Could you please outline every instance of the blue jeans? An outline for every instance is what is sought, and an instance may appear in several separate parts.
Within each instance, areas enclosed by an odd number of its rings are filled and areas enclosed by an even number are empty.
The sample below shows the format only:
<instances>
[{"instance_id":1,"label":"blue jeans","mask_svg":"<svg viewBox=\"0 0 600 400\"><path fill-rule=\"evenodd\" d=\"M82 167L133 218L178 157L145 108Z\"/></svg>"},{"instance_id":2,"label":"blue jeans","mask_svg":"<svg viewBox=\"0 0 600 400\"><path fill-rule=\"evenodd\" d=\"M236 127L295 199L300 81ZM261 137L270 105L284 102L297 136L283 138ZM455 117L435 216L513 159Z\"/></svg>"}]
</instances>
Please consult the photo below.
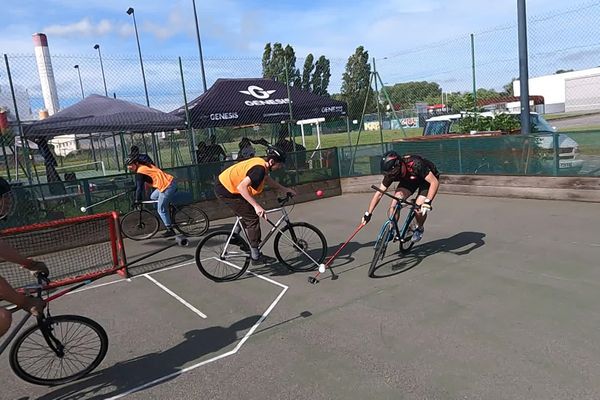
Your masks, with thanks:
<instances>
[{"instance_id":1,"label":"blue jeans","mask_svg":"<svg viewBox=\"0 0 600 400\"><path fill-rule=\"evenodd\" d=\"M169 205L171 202L173 197L177 191L177 187L175 179L173 179L172 183L166 188L164 192L161 192L157 189L153 191L150 197L153 200L158 200L157 209L158 213L164 224L167 229L172 228L172 224L171 217L169 211Z\"/></svg>"}]
</instances>

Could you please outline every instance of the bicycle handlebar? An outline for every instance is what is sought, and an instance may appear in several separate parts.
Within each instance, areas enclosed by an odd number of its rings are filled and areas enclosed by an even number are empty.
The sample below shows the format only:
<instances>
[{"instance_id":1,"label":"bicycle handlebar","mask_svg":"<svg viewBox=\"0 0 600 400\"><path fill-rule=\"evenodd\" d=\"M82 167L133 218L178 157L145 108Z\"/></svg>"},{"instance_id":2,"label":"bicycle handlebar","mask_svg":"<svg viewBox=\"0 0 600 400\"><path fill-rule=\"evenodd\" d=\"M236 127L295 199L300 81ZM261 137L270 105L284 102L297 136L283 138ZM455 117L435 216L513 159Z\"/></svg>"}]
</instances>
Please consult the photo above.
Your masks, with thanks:
<instances>
[{"instance_id":1,"label":"bicycle handlebar","mask_svg":"<svg viewBox=\"0 0 600 400\"><path fill-rule=\"evenodd\" d=\"M374 185L371 185L371 188L395 200L403 204L405 204L416 208L420 208L420 206L413 202L410 202L390 194L385 191L382 190L378 187Z\"/></svg>"},{"instance_id":2,"label":"bicycle handlebar","mask_svg":"<svg viewBox=\"0 0 600 400\"><path fill-rule=\"evenodd\" d=\"M293 198L293 194L289 192L287 194L286 192L286 197L278 197L277 200L280 205L281 206L285 205L289 200Z\"/></svg>"}]
</instances>

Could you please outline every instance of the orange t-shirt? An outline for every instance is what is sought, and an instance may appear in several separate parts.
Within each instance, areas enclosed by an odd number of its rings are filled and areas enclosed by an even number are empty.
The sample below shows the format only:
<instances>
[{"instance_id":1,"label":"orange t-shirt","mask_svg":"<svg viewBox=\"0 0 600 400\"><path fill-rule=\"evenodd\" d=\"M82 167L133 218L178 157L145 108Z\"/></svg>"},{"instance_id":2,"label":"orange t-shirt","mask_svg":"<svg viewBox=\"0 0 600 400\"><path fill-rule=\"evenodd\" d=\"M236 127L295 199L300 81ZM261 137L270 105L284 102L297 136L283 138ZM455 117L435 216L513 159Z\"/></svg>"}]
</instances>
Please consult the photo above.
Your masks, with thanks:
<instances>
[{"instance_id":1,"label":"orange t-shirt","mask_svg":"<svg viewBox=\"0 0 600 400\"><path fill-rule=\"evenodd\" d=\"M255 157L244 161L237 163L223 171L218 177L221 184L232 194L239 194L237 187L247 175L250 169L256 166L262 166L266 168L266 162L263 158ZM263 180L256 189L249 187L248 189L250 194L254 196L261 193L264 189L265 180Z\"/></svg>"},{"instance_id":2,"label":"orange t-shirt","mask_svg":"<svg viewBox=\"0 0 600 400\"><path fill-rule=\"evenodd\" d=\"M150 177L152 181L152 187L159 190L160 192L164 192L169 186L172 182L174 178L172 175L166 173L153 165L150 166L140 165L137 170L136 173L142 174Z\"/></svg>"}]
</instances>

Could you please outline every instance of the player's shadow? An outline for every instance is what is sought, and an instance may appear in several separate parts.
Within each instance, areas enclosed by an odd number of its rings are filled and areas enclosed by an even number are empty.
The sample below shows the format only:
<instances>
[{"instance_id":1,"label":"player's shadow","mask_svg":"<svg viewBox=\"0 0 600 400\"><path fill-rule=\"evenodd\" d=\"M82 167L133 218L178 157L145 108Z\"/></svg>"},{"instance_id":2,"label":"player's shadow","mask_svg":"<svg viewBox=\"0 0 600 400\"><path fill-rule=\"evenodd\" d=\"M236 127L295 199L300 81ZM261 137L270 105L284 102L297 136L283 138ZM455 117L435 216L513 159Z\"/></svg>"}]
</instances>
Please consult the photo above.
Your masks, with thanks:
<instances>
[{"instance_id":1,"label":"player's shadow","mask_svg":"<svg viewBox=\"0 0 600 400\"><path fill-rule=\"evenodd\" d=\"M98 400L118 395L134 389L144 390L162 384L178 377L182 373L183 369L201 361L203 357L232 345L242 338L244 333L249 329L259 320L260 316L256 315L241 320L228 327L212 327L200 330L193 330L184 334L184 340L175 346L160 352L151 353L125 361L116 363L112 366L93 373L76 382L63 386L38 398L38 400L68 400L89 399ZM137 342L133 340L129 344Z\"/></svg>"},{"instance_id":2,"label":"player's shadow","mask_svg":"<svg viewBox=\"0 0 600 400\"><path fill-rule=\"evenodd\" d=\"M420 264L426 258L434 254L441 253L451 253L460 256L466 255L479 248L485 245L484 239L487 234L479 232L460 232L448 238L435 240L418 245L412 248L408 254L401 255L395 244L390 243L388 246L387 255L388 260L377 267L373 274L372 278L384 278L399 274L410 270Z\"/></svg>"}]
</instances>

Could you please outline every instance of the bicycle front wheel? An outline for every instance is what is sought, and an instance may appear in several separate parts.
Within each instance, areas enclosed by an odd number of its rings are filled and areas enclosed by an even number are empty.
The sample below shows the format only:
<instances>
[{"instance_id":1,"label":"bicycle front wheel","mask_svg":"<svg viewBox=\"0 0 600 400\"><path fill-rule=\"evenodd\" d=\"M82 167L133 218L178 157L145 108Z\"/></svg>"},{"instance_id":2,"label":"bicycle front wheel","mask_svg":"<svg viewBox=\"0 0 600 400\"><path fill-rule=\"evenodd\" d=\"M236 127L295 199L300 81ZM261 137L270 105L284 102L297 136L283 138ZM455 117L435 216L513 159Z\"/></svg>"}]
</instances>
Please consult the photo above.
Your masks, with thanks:
<instances>
[{"instance_id":1,"label":"bicycle front wheel","mask_svg":"<svg viewBox=\"0 0 600 400\"><path fill-rule=\"evenodd\" d=\"M385 257L385 253L389 242L392 228L392 223L387 222L383 229L375 245L373 259L372 259L368 273L368 277L373 277L375 271L378 263Z\"/></svg>"},{"instance_id":2,"label":"bicycle front wheel","mask_svg":"<svg viewBox=\"0 0 600 400\"><path fill-rule=\"evenodd\" d=\"M10 356L10 365L17 376L26 381L33 384L53 386L63 384L81 378L95 369L105 357L108 347L108 338L106 333L100 325L94 321L85 317L73 315L62 315L47 318L44 322L45 329L38 324L29 328L18 337L11 349ZM55 350L49 346L43 331L47 332L48 338Z\"/></svg>"},{"instance_id":3,"label":"bicycle front wheel","mask_svg":"<svg viewBox=\"0 0 600 400\"><path fill-rule=\"evenodd\" d=\"M250 248L246 241L238 234L234 233L228 245L227 242L232 232L225 231L218 231L205 236L203 240L199 243L196 249L195 258L197 266L203 275L216 282L233 281L245 273L248 268L250 260Z\"/></svg>"},{"instance_id":4,"label":"bicycle front wheel","mask_svg":"<svg viewBox=\"0 0 600 400\"><path fill-rule=\"evenodd\" d=\"M174 216L174 221L176 229L186 236L200 236L205 234L209 228L209 219L207 214L201 209L195 206L189 205L178 207Z\"/></svg>"},{"instance_id":5,"label":"bicycle front wheel","mask_svg":"<svg viewBox=\"0 0 600 400\"><path fill-rule=\"evenodd\" d=\"M325 237L319 229L307 223L301 222L299 223L291 223L284 227L276 236L274 240L274 251L277 259L289 269L296 272L311 271L316 269L325 259L327 250L327 243Z\"/></svg>"},{"instance_id":6,"label":"bicycle front wheel","mask_svg":"<svg viewBox=\"0 0 600 400\"><path fill-rule=\"evenodd\" d=\"M158 232L160 225L158 218L152 213L146 210L134 210L124 215L120 223L122 233L127 237L133 240L142 240L150 238Z\"/></svg>"}]
</instances>

